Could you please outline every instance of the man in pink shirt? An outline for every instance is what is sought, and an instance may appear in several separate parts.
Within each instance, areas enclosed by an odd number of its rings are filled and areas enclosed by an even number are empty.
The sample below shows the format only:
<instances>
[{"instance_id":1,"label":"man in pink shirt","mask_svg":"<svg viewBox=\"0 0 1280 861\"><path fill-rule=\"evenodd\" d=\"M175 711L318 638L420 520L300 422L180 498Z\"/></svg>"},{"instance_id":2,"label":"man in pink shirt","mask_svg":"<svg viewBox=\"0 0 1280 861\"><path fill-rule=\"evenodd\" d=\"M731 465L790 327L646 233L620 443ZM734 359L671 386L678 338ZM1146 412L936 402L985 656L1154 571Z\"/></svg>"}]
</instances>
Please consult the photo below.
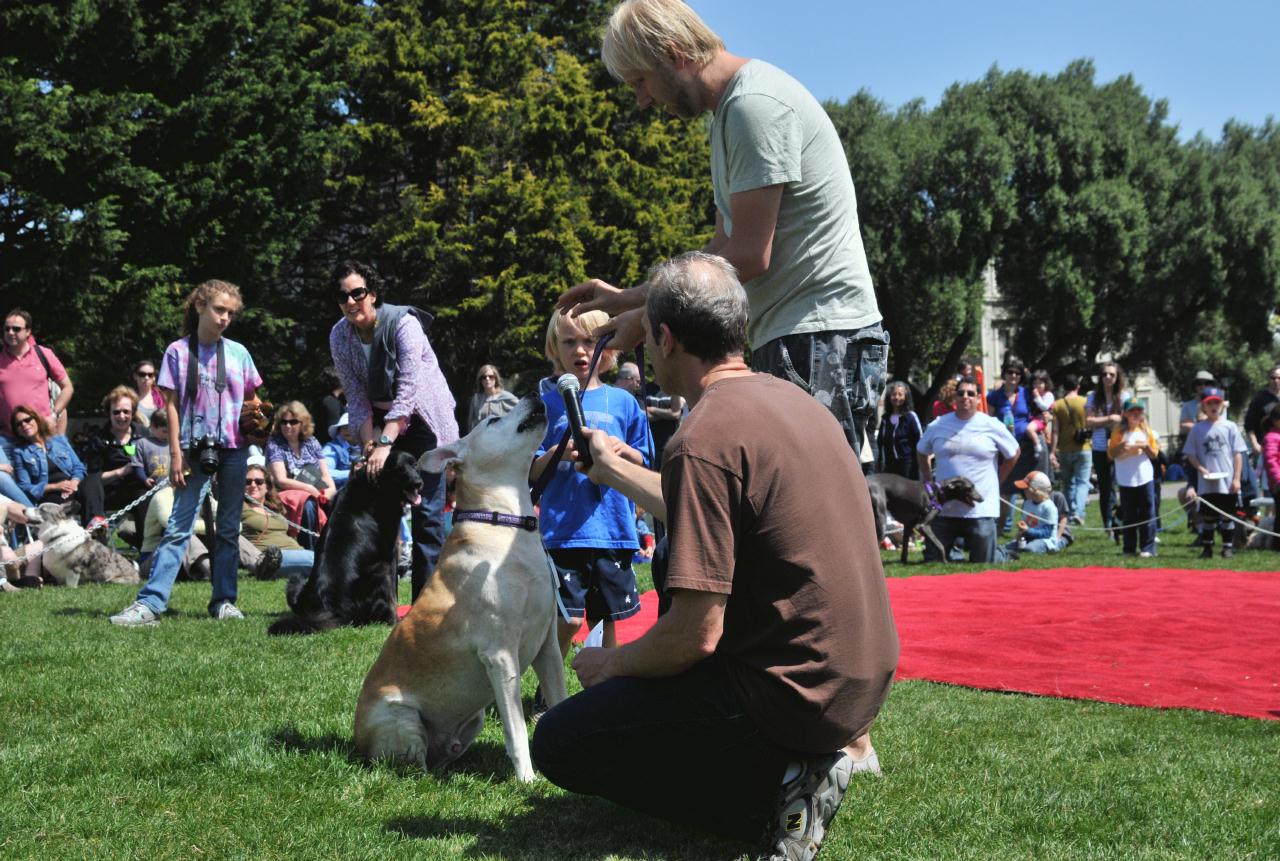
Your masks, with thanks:
<instances>
[{"instance_id":1,"label":"man in pink shirt","mask_svg":"<svg viewBox=\"0 0 1280 861\"><path fill-rule=\"evenodd\" d=\"M4 350L0 352L0 433L10 436L9 419L15 407L22 405L29 406L48 418L57 433L65 433L66 423L65 411L73 395L73 386L64 367L51 349L37 346L32 334L32 319L30 313L20 308L15 308L5 316L3 336ZM51 403L48 387L50 379L61 387L56 402Z\"/></svg>"}]
</instances>

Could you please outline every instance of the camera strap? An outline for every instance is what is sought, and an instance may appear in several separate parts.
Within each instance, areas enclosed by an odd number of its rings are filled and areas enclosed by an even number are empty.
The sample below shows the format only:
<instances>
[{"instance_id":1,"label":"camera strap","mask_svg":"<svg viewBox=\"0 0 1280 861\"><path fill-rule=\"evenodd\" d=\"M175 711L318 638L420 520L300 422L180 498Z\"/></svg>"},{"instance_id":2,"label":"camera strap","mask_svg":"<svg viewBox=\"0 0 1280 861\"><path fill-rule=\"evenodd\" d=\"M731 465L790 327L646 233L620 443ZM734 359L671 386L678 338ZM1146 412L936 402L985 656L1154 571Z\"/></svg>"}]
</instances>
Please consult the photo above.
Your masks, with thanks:
<instances>
[{"instance_id":1,"label":"camera strap","mask_svg":"<svg viewBox=\"0 0 1280 861\"><path fill-rule=\"evenodd\" d=\"M186 378L185 395L192 425L190 429L192 434L191 445L195 445L194 431L195 406L198 392L199 361L197 335L193 333L189 337L189 358ZM219 419L221 414L222 396L227 387L226 374L225 339L220 337L217 344L215 389L218 397ZM219 420L217 430L220 444L221 442L221 425Z\"/></svg>"}]
</instances>

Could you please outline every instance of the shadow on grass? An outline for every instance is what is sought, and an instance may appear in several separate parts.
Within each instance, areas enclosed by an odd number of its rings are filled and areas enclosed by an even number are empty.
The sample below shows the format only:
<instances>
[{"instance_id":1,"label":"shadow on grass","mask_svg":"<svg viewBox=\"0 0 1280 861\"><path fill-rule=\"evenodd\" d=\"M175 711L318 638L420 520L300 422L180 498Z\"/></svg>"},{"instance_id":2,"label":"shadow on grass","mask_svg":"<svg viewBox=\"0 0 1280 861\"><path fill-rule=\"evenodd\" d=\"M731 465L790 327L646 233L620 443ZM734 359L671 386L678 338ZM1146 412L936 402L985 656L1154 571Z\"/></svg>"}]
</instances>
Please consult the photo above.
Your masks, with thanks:
<instances>
[{"instance_id":1,"label":"shadow on grass","mask_svg":"<svg viewBox=\"0 0 1280 861\"><path fill-rule=\"evenodd\" d=\"M95 617L105 619L121 611L117 609L100 609L85 607L62 607L51 611L49 615L68 617ZM161 615L161 619L175 619L208 618L208 613L194 613L177 610L167 610Z\"/></svg>"},{"instance_id":2,"label":"shadow on grass","mask_svg":"<svg viewBox=\"0 0 1280 861\"><path fill-rule=\"evenodd\" d=\"M725 861L751 855L757 847L717 837L636 813L601 799L576 795L560 795L553 797L534 796L527 799L528 808L497 822L477 817L445 816L404 817L390 820L383 826L388 832L416 840L450 839L465 835L476 838L465 851L467 857L491 857L537 861L592 861L607 856L646 858L690 858Z\"/></svg>"},{"instance_id":3,"label":"shadow on grass","mask_svg":"<svg viewBox=\"0 0 1280 861\"><path fill-rule=\"evenodd\" d=\"M359 762L360 758L356 754L353 742L350 736L345 734L329 733L317 736L305 736L294 726L282 726L274 731L268 738L269 745L282 751L295 754L338 754L350 762Z\"/></svg>"}]
</instances>

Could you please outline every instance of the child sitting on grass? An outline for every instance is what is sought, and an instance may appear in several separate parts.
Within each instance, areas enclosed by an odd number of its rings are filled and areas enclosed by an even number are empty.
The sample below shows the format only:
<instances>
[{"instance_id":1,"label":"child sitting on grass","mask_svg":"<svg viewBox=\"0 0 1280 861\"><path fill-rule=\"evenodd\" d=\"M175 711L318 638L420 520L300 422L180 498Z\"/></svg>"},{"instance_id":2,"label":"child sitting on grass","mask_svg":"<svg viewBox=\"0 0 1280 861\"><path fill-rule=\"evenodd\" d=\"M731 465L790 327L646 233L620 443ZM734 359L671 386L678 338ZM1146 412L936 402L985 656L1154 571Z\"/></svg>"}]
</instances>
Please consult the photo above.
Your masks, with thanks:
<instances>
[{"instance_id":1,"label":"child sitting on grass","mask_svg":"<svg viewBox=\"0 0 1280 861\"><path fill-rule=\"evenodd\" d=\"M1014 482L1015 486L1023 491L1023 519L1019 519L1016 524L1020 537L1004 547L1008 557L1016 559L1021 552L1038 553L1054 553L1061 549L1058 510L1051 498L1052 486L1048 476L1042 472L1032 470L1024 478Z\"/></svg>"}]
</instances>

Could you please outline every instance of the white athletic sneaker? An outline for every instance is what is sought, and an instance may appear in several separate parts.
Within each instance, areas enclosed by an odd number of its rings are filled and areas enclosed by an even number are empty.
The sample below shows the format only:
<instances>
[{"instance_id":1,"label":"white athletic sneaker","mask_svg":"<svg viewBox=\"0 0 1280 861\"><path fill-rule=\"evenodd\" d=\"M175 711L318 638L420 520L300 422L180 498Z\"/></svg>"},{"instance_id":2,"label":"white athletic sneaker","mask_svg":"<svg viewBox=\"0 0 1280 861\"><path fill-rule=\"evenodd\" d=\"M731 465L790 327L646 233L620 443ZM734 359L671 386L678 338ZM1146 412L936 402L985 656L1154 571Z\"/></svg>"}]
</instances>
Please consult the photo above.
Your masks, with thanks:
<instances>
[{"instance_id":1,"label":"white athletic sneaker","mask_svg":"<svg viewBox=\"0 0 1280 861\"><path fill-rule=\"evenodd\" d=\"M243 613L230 601L224 601L218 608L214 616L218 621L235 619L242 620L245 618Z\"/></svg>"},{"instance_id":2,"label":"white athletic sneaker","mask_svg":"<svg viewBox=\"0 0 1280 861\"><path fill-rule=\"evenodd\" d=\"M881 776L882 774L876 751L872 747L868 753L863 759L850 759L851 765L851 774L857 774L861 773L876 776Z\"/></svg>"},{"instance_id":3,"label":"white athletic sneaker","mask_svg":"<svg viewBox=\"0 0 1280 861\"><path fill-rule=\"evenodd\" d=\"M128 627L156 626L159 622L159 618L153 611L140 601L136 601L119 613L110 617L109 621L114 625Z\"/></svg>"},{"instance_id":4,"label":"white athletic sneaker","mask_svg":"<svg viewBox=\"0 0 1280 861\"><path fill-rule=\"evenodd\" d=\"M819 851L827 830L841 803L850 779L852 760L841 751L829 756L802 763L801 774L781 787L776 809L776 818L770 829L762 861L812 861Z\"/></svg>"}]
</instances>

